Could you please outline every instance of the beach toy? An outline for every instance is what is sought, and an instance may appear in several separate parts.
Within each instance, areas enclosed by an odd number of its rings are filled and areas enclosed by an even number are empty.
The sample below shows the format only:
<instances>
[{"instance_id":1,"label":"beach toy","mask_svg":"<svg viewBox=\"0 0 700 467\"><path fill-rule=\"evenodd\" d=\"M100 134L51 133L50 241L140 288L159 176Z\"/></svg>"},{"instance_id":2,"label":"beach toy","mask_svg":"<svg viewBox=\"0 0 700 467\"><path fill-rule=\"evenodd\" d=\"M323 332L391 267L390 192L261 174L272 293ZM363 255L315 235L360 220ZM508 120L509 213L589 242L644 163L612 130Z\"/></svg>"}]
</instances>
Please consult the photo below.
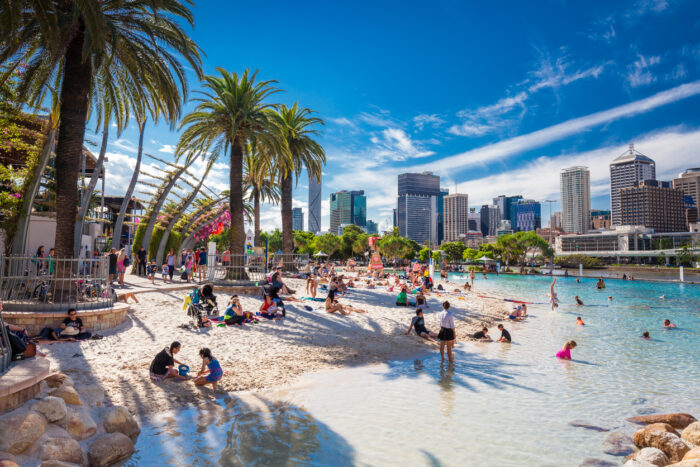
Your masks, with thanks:
<instances>
[{"instance_id":1,"label":"beach toy","mask_svg":"<svg viewBox=\"0 0 700 467\"><path fill-rule=\"evenodd\" d=\"M190 370L189 366L182 364L183 365L179 365L178 369L179 375L184 377L188 374Z\"/></svg>"}]
</instances>

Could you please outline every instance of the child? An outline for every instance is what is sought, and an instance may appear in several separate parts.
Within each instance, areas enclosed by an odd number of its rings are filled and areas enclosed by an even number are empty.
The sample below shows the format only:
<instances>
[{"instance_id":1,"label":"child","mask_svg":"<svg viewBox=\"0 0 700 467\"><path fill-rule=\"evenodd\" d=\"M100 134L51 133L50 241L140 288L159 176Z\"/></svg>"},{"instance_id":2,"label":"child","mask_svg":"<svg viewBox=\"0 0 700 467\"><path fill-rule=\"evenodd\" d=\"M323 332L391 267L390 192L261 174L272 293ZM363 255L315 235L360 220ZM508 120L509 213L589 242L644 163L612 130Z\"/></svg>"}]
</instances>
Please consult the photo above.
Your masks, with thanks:
<instances>
[{"instance_id":1,"label":"child","mask_svg":"<svg viewBox=\"0 0 700 467\"><path fill-rule=\"evenodd\" d=\"M501 336L498 340L498 342L503 342L510 343L511 341L511 337L510 333L506 330L502 324L498 324L498 328L501 332Z\"/></svg>"},{"instance_id":2,"label":"child","mask_svg":"<svg viewBox=\"0 0 700 467\"><path fill-rule=\"evenodd\" d=\"M223 377L223 371L218 361L212 355L210 349L206 348L203 348L198 352L203 361L202 367L194 381L196 386L202 386L210 383L215 390L217 382Z\"/></svg>"},{"instance_id":3,"label":"child","mask_svg":"<svg viewBox=\"0 0 700 467\"><path fill-rule=\"evenodd\" d=\"M579 306L583 306L584 304L580 298L579 298L577 294L575 297L574 296L577 305Z\"/></svg>"},{"instance_id":4,"label":"child","mask_svg":"<svg viewBox=\"0 0 700 467\"><path fill-rule=\"evenodd\" d=\"M664 327L667 328L675 328L676 326L676 325L671 323L669 319L665 319L664 322Z\"/></svg>"},{"instance_id":5,"label":"child","mask_svg":"<svg viewBox=\"0 0 700 467\"><path fill-rule=\"evenodd\" d=\"M557 281L557 277L554 277L552 282L550 286L550 293L546 295L548 296L550 300L551 310L553 311L557 308L559 303L557 294L554 290L555 285Z\"/></svg>"},{"instance_id":6,"label":"child","mask_svg":"<svg viewBox=\"0 0 700 467\"><path fill-rule=\"evenodd\" d=\"M400 306L407 307L408 305L406 289L404 286L397 297L396 302L396 306Z\"/></svg>"},{"instance_id":7,"label":"child","mask_svg":"<svg viewBox=\"0 0 700 467\"><path fill-rule=\"evenodd\" d=\"M416 296L416 307L421 308L428 308L428 307L425 296L422 290L419 290Z\"/></svg>"},{"instance_id":8,"label":"child","mask_svg":"<svg viewBox=\"0 0 700 467\"><path fill-rule=\"evenodd\" d=\"M433 337L437 337L437 333L433 333L428 330L425 326L423 314L423 310L419 307L416 311L416 316L412 318L412 320L406 335L410 334L411 329L414 329L417 335L429 341L433 342L437 342Z\"/></svg>"},{"instance_id":9,"label":"child","mask_svg":"<svg viewBox=\"0 0 700 467\"><path fill-rule=\"evenodd\" d=\"M166 264L168 263L164 263L162 267L162 273L163 283L167 285L168 271L169 266Z\"/></svg>"},{"instance_id":10,"label":"child","mask_svg":"<svg viewBox=\"0 0 700 467\"><path fill-rule=\"evenodd\" d=\"M272 320L279 320L283 317L280 314L276 313L277 309L277 304L274 302L273 298L266 294L259 310L261 317Z\"/></svg>"},{"instance_id":11,"label":"child","mask_svg":"<svg viewBox=\"0 0 700 467\"><path fill-rule=\"evenodd\" d=\"M151 263L146 265L146 270L147 278L151 279L153 286L155 283L155 278L157 267L155 261L153 259Z\"/></svg>"},{"instance_id":12,"label":"child","mask_svg":"<svg viewBox=\"0 0 700 467\"><path fill-rule=\"evenodd\" d=\"M573 359L571 357L571 349L575 348L577 346L576 342L572 340L565 343L565 344L561 350L557 352L556 357L562 359L569 360Z\"/></svg>"},{"instance_id":13,"label":"child","mask_svg":"<svg viewBox=\"0 0 700 467\"><path fill-rule=\"evenodd\" d=\"M246 319L245 314L240 303L237 295L233 295L230 300L229 304L224 313L224 320L225 324L230 325L240 326L244 323Z\"/></svg>"},{"instance_id":14,"label":"child","mask_svg":"<svg viewBox=\"0 0 700 467\"><path fill-rule=\"evenodd\" d=\"M444 363L444 354L445 348L446 346L449 364L454 362L453 352L453 348L456 338L454 318L451 312L449 311L450 307L450 303L446 301L442 303L443 311L439 314L439 318L441 327L438 337L440 340L440 351L441 359Z\"/></svg>"},{"instance_id":15,"label":"child","mask_svg":"<svg viewBox=\"0 0 700 467\"><path fill-rule=\"evenodd\" d=\"M472 335L472 338L482 340L491 340L490 336L488 336L488 329L487 327L483 327L481 331L479 331Z\"/></svg>"},{"instance_id":16,"label":"child","mask_svg":"<svg viewBox=\"0 0 700 467\"><path fill-rule=\"evenodd\" d=\"M584 325L585 323L583 322L581 317L577 317L577 319L576 324L579 325Z\"/></svg>"},{"instance_id":17,"label":"child","mask_svg":"<svg viewBox=\"0 0 700 467\"><path fill-rule=\"evenodd\" d=\"M650 340L650 333L648 331L644 331L641 337L646 340Z\"/></svg>"}]
</instances>

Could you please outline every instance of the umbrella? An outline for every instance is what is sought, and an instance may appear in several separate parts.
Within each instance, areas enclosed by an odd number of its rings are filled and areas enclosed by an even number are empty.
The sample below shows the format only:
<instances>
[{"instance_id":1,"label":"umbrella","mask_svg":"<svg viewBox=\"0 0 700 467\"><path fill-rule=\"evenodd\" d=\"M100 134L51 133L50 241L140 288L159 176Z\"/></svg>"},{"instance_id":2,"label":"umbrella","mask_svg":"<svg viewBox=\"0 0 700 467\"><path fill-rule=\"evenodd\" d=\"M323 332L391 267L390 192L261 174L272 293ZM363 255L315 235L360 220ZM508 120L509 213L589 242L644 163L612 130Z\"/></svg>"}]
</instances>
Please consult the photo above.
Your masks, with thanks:
<instances>
[{"instance_id":1,"label":"umbrella","mask_svg":"<svg viewBox=\"0 0 700 467\"><path fill-rule=\"evenodd\" d=\"M485 255L480 258L477 259L477 261L495 261L494 259L490 258Z\"/></svg>"},{"instance_id":2,"label":"umbrella","mask_svg":"<svg viewBox=\"0 0 700 467\"><path fill-rule=\"evenodd\" d=\"M316 257L327 256L328 256L328 255L320 251L313 255Z\"/></svg>"}]
</instances>

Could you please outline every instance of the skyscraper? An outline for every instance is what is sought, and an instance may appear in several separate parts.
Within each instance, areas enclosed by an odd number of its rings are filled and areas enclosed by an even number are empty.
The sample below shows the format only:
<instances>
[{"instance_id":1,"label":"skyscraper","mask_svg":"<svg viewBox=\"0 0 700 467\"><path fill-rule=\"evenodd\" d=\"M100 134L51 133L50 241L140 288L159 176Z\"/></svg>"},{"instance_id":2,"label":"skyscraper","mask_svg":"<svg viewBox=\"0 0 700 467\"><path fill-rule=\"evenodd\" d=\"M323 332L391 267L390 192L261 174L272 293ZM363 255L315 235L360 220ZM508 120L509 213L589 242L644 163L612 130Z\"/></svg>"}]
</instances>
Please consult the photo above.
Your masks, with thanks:
<instances>
[{"instance_id":1,"label":"skyscraper","mask_svg":"<svg viewBox=\"0 0 700 467\"><path fill-rule=\"evenodd\" d=\"M321 181L320 177L318 180L313 177L309 177L309 182L308 221L308 231L316 234L321 231L321 196L322 190Z\"/></svg>"},{"instance_id":2,"label":"skyscraper","mask_svg":"<svg viewBox=\"0 0 700 467\"><path fill-rule=\"evenodd\" d=\"M378 223L374 222L371 220L367 220L366 225L366 230L368 234L377 234L378 232L378 227L379 229Z\"/></svg>"},{"instance_id":3,"label":"skyscraper","mask_svg":"<svg viewBox=\"0 0 700 467\"><path fill-rule=\"evenodd\" d=\"M624 188L620 190L620 213L621 225L629 225L642 226L654 229L654 233L673 232L679 232L687 230L685 217L683 192L679 189L671 188L670 183L653 180L646 180L638 183L633 187Z\"/></svg>"},{"instance_id":4,"label":"skyscraper","mask_svg":"<svg viewBox=\"0 0 700 467\"><path fill-rule=\"evenodd\" d=\"M449 194L449 190L445 189L440 189L440 193L437 198L437 204L436 202L437 210L437 243L440 244L444 241L445 235L444 212L444 198Z\"/></svg>"},{"instance_id":5,"label":"skyscraper","mask_svg":"<svg viewBox=\"0 0 700 467\"><path fill-rule=\"evenodd\" d=\"M429 172L422 173L407 173L398 175L397 220L400 235L411 239L421 244L431 243L438 244L438 199L441 195L440 184L440 177Z\"/></svg>"},{"instance_id":6,"label":"skyscraper","mask_svg":"<svg viewBox=\"0 0 700 467\"><path fill-rule=\"evenodd\" d=\"M478 212L476 212L476 208L469 208L468 223L468 231L481 231L480 222L480 216Z\"/></svg>"},{"instance_id":7,"label":"skyscraper","mask_svg":"<svg viewBox=\"0 0 700 467\"><path fill-rule=\"evenodd\" d=\"M515 209L511 207L519 202L523 197L519 195L512 196L500 195L493 199L493 204L498 207L501 220L509 220L514 231L517 231L517 217L515 211Z\"/></svg>"},{"instance_id":8,"label":"skyscraper","mask_svg":"<svg viewBox=\"0 0 700 467\"><path fill-rule=\"evenodd\" d=\"M303 213L302 208L293 208L292 213L292 231L304 231L304 217Z\"/></svg>"},{"instance_id":9,"label":"skyscraper","mask_svg":"<svg viewBox=\"0 0 700 467\"><path fill-rule=\"evenodd\" d=\"M364 228L366 225L366 198L363 190L357 191L343 191L331 194L330 203L330 232L337 234L341 225L353 224Z\"/></svg>"},{"instance_id":10,"label":"skyscraper","mask_svg":"<svg viewBox=\"0 0 700 467\"><path fill-rule=\"evenodd\" d=\"M465 235L468 231L468 218L469 214L468 201L468 194L452 194L444 197L444 242L460 241L460 235Z\"/></svg>"},{"instance_id":11,"label":"skyscraper","mask_svg":"<svg viewBox=\"0 0 700 467\"><path fill-rule=\"evenodd\" d=\"M511 207L511 212L515 211L515 216L517 220L517 228L513 231L533 231L541 227L541 204L534 200L521 200L516 204Z\"/></svg>"},{"instance_id":12,"label":"skyscraper","mask_svg":"<svg viewBox=\"0 0 700 467\"><path fill-rule=\"evenodd\" d=\"M484 237L496 235L500 222L500 214L497 206L493 205L482 205L480 212L481 227L481 231Z\"/></svg>"},{"instance_id":13,"label":"skyscraper","mask_svg":"<svg viewBox=\"0 0 700 467\"><path fill-rule=\"evenodd\" d=\"M640 153L634 149L634 145L630 144L629 149L610 164L610 172L611 188L610 192L611 204L611 222L612 226L623 225L621 218L620 193L621 189L634 187L636 183L646 180L653 180L656 178L655 163L652 159Z\"/></svg>"},{"instance_id":14,"label":"skyscraper","mask_svg":"<svg viewBox=\"0 0 700 467\"><path fill-rule=\"evenodd\" d=\"M582 234L587 232L590 221L590 173L588 167L571 167L562 170L560 174L560 191L562 207L562 225L564 232Z\"/></svg>"},{"instance_id":15,"label":"skyscraper","mask_svg":"<svg viewBox=\"0 0 700 467\"><path fill-rule=\"evenodd\" d=\"M695 206L700 206L700 167L696 168L691 168L679 175L679 177L673 180L673 187L682 190L684 194L692 197Z\"/></svg>"},{"instance_id":16,"label":"skyscraper","mask_svg":"<svg viewBox=\"0 0 700 467\"><path fill-rule=\"evenodd\" d=\"M504 195L500 195L494 198L493 199L493 205L497 206L499 209L501 221L502 220L510 219L506 212L506 198L508 198Z\"/></svg>"}]
</instances>

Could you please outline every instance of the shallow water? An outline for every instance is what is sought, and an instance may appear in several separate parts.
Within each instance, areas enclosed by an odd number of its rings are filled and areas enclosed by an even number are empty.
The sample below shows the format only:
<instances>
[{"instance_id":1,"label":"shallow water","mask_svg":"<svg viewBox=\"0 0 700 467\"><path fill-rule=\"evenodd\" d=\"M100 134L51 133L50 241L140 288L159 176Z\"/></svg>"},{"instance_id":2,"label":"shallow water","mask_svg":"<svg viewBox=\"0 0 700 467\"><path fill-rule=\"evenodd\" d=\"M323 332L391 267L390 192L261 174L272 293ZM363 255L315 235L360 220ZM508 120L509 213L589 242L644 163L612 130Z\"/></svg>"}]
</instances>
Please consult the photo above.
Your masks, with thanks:
<instances>
[{"instance_id":1,"label":"shallow water","mask_svg":"<svg viewBox=\"0 0 700 467\"><path fill-rule=\"evenodd\" d=\"M620 464L624 458L603 454L602 442L609 432L570 426L570 421L581 420L600 429L632 434L636 427L624 419L638 414L678 411L700 414L700 286L683 284L607 281L607 290L595 290L595 279L581 279L581 283L561 278L556 286L562 305L553 313L544 305L530 307L531 316L523 322L506 324L513 337L513 344L460 342L454 366L443 366L435 351L420 359L320 373L307 378L310 383L275 395L222 399L204 410L190 409L143 430L132 462L142 465L165 463L184 465L309 464L356 465L577 465L586 458L597 458ZM551 279L543 277L477 276L476 291L543 303ZM577 341L573 362L558 361L553 354L570 338ZM662 329L664 317L680 326L675 329ZM653 339L647 342L639 337L642 331L649 330ZM571 305L576 294L587 306ZM574 325L578 315L587 323L582 327Z\"/></svg>"}]
</instances>

